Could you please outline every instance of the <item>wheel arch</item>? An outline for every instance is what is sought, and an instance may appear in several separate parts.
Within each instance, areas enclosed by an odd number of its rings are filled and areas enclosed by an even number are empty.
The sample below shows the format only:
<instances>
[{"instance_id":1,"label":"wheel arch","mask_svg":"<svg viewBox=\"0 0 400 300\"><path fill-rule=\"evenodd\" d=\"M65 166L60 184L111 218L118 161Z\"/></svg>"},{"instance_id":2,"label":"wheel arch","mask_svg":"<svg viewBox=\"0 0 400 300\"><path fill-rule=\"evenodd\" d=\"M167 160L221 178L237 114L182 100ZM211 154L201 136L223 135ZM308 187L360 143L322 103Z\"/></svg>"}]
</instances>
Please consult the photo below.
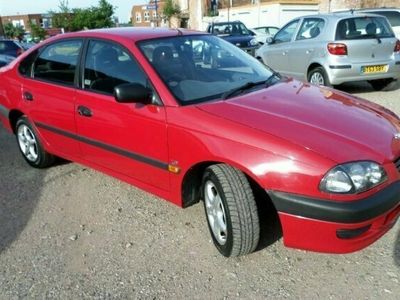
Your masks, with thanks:
<instances>
[{"instance_id":1,"label":"wheel arch","mask_svg":"<svg viewBox=\"0 0 400 300\"><path fill-rule=\"evenodd\" d=\"M312 70L318 67L320 67L324 68L325 67L321 64L317 62L314 62L310 64L307 70L306 78L308 82L308 75L310 72Z\"/></svg>"},{"instance_id":2,"label":"wheel arch","mask_svg":"<svg viewBox=\"0 0 400 300\"><path fill-rule=\"evenodd\" d=\"M14 134L16 133L16 124L19 118L25 115L23 112L17 109L12 109L9 113L9 121L11 129Z\"/></svg>"},{"instance_id":3,"label":"wheel arch","mask_svg":"<svg viewBox=\"0 0 400 300\"><path fill-rule=\"evenodd\" d=\"M233 162L229 162L221 160L211 160L199 162L193 165L188 169L183 177L181 186L182 202L182 207L186 208L199 202L201 197L201 184L203 175L206 168L212 165L217 164L225 164L233 167L243 172L249 181L254 193L256 193L256 191L258 195L264 194L262 196L269 199L272 202L265 190L257 179L257 177L253 174L248 169Z\"/></svg>"}]
</instances>

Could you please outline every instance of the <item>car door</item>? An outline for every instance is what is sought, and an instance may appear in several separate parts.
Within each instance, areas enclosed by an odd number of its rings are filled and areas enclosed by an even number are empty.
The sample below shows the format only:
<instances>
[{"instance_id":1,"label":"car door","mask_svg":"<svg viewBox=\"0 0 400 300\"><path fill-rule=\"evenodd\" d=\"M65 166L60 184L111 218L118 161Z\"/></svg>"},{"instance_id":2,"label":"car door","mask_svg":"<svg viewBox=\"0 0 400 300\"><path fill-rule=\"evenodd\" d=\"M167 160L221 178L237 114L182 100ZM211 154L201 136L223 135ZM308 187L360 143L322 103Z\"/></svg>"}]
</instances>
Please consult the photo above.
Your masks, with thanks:
<instances>
[{"instance_id":1,"label":"car door","mask_svg":"<svg viewBox=\"0 0 400 300\"><path fill-rule=\"evenodd\" d=\"M290 68L288 75L299 78L299 79L306 80L307 74L307 70L311 60L316 56L318 57L324 54L318 52L326 47L322 46L321 48L321 43L320 38L325 22L322 18L313 17L311 18L304 18L296 35L295 39L292 44L287 53L288 61Z\"/></svg>"},{"instance_id":2,"label":"car door","mask_svg":"<svg viewBox=\"0 0 400 300\"><path fill-rule=\"evenodd\" d=\"M76 133L75 120L75 102L76 92L75 81L78 62L83 43L82 39L71 39L53 43L48 45L27 57L20 65L20 71L24 77L22 81L21 97L27 114L32 120L47 144L49 148L58 154L68 158L79 154L79 147L78 142L73 138Z\"/></svg>"},{"instance_id":3,"label":"car door","mask_svg":"<svg viewBox=\"0 0 400 300\"><path fill-rule=\"evenodd\" d=\"M287 54L290 48L299 24L299 18L289 23L280 30L275 36L272 44L265 46L265 52L264 56L265 58L264 62L271 67L277 71L286 74L290 73L290 68Z\"/></svg>"},{"instance_id":4,"label":"car door","mask_svg":"<svg viewBox=\"0 0 400 300\"><path fill-rule=\"evenodd\" d=\"M83 83L82 88L77 95L77 112L76 117L77 131L81 141L80 145L84 159L93 164L139 181L169 191L168 158L166 116L165 110L158 98L146 75L129 51L118 44L103 40L90 40L88 45L83 68ZM139 83L152 89L153 99L153 104L146 105L138 103L117 103L113 95L114 87L123 83Z\"/></svg>"}]
</instances>

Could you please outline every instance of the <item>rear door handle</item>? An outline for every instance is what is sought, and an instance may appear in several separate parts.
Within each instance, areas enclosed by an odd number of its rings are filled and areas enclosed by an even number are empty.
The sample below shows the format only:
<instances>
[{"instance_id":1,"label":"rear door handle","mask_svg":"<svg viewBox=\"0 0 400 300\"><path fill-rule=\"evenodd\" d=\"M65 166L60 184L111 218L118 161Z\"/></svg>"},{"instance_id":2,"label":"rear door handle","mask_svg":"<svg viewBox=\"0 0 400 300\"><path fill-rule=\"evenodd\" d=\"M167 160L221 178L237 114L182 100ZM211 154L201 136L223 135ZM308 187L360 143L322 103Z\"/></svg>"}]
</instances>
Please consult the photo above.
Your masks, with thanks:
<instances>
[{"instance_id":1,"label":"rear door handle","mask_svg":"<svg viewBox=\"0 0 400 300\"><path fill-rule=\"evenodd\" d=\"M23 98L28 101L33 101L34 99L33 95L29 92L25 91L24 93L23 91Z\"/></svg>"},{"instance_id":2,"label":"rear door handle","mask_svg":"<svg viewBox=\"0 0 400 300\"><path fill-rule=\"evenodd\" d=\"M78 110L79 115L86 117L91 117L92 115L92 111L88 108L84 106L78 106L77 112Z\"/></svg>"}]
</instances>

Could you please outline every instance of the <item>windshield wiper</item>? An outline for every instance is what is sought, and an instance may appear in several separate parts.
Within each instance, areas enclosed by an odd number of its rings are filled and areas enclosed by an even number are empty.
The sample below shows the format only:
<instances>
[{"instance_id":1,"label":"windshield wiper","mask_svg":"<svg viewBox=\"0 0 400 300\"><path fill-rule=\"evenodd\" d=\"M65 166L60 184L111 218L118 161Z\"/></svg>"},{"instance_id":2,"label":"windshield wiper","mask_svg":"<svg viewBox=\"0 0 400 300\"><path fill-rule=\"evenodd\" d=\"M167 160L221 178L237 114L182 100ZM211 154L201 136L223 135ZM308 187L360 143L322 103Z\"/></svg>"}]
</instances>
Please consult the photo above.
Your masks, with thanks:
<instances>
[{"instance_id":1,"label":"windshield wiper","mask_svg":"<svg viewBox=\"0 0 400 300\"><path fill-rule=\"evenodd\" d=\"M222 94L221 98L224 100L229 98L235 95L240 92L247 90L259 85L264 85L266 88L270 86L276 82L272 81L275 79L279 79L281 78L279 73L275 72L273 72L273 74L266 79L268 80L254 81L256 82L252 81L247 82L240 86L227 91L226 92Z\"/></svg>"}]
</instances>

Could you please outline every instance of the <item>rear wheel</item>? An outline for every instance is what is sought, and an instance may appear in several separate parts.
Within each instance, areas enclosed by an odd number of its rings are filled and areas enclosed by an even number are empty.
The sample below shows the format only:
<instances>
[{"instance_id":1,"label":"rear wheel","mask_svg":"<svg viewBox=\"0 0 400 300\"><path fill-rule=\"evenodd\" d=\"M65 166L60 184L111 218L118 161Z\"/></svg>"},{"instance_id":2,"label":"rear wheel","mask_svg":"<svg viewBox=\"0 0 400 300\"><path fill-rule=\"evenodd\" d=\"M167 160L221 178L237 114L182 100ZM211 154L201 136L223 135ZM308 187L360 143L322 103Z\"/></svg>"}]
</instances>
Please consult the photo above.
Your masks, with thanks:
<instances>
[{"instance_id":1,"label":"rear wheel","mask_svg":"<svg viewBox=\"0 0 400 300\"><path fill-rule=\"evenodd\" d=\"M372 86L374 90L378 91L382 90L388 86L392 81L393 83L393 79L389 78L390 79L386 79L370 80L369 82L371 86Z\"/></svg>"},{"instance_id":2,"label":"rear wheel","mask_svg":"<svg viewBox=\"0 0 400 300\"><path fill-rule=\"evenodd\" d=\"M332 87L331 82L330 84L329 79L323 67L317 67L313 69L308 73L308 80L311 84L324 86L331 87Z\"/></svg>"},{"instance_id":3,"label":"rear wheel","mask_svg":"<svg viewBox=\"0 0 400 300\"><path fill-rule=\"evenodd\" d=\"M25 160L32 166L38 168L44 168L50 166L54 161L54 156L45 151L38 136L36 132L26 117L22 117L17 120L16 126L16 136L19 148Z\"/></svg>"},{"instance_id":4,"label":"rear wheel","mask_svg":"<svg viewBox=\"0 0 400 300\"><path fill-rule=\"evenodd\" d=\"M219 252L227 257L244 255L253 252L258 244L260 233L260 228L257 208L253 193L248 180L242 172L230 166L223 164L219 164L208 167L204 174L202 184L202 190L206 215L210 232L214 243Z\"/></svg>"}]
</instances>

